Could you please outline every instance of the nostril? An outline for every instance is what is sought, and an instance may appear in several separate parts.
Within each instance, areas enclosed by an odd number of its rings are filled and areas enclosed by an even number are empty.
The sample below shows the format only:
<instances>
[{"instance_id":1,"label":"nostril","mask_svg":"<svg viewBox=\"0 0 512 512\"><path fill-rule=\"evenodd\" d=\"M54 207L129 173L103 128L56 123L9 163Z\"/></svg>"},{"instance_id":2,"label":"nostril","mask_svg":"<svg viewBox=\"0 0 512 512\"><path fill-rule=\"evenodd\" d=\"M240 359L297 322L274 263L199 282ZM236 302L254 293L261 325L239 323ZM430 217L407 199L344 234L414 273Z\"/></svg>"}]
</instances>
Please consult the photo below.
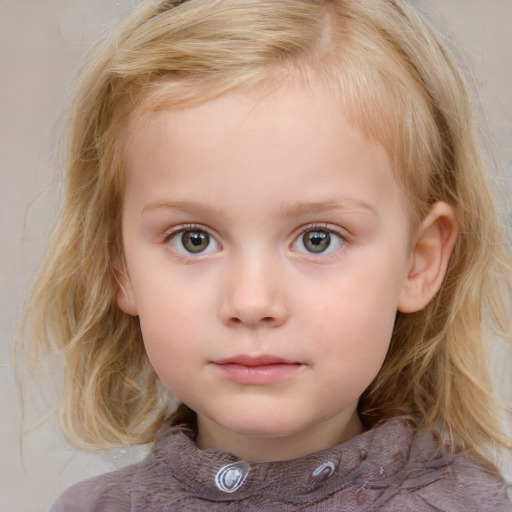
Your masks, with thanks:
<instances>
[{"instance_id":1,"label":"nostril","mask_svg":"<svg viewBox=\"0 0 512 512\"><path fill-rule=\"evenodd\" d=\"M278 323L276 317L269 316L263 317L255 320L253 319L246 319L240 318L236 316L229 317L229 322L232 325L239 325L243 324L249 326L253 326L255 327L259 325L261 326L264 325L271 326Z\"/></svg>"}]
</instances>

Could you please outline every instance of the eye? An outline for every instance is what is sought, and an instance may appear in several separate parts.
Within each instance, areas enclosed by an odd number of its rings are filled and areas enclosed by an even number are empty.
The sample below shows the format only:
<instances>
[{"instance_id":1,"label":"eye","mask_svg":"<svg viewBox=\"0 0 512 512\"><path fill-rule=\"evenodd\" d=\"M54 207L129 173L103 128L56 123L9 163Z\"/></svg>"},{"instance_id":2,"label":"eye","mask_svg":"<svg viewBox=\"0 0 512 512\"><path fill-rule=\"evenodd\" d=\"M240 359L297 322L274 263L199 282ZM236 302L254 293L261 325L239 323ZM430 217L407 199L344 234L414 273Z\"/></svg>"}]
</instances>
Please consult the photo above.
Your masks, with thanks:
<instances>
[{"instance_id":1,"label":"eye","mask_svg":"<svg viewBox=\"0 0 512 512\"><path fill-rule=\"evenodd\" d=\"M296 239L292 245L292 250L299 252L313 254L329 254L338 250L343 246L345 242L341 236L330 230L324 229L312 229L305 231Z\"/></svg>"},{"instance_id":2,"label":"eye","mask_svg":"<svg viewBox=\"0 0 512 512\"><path fill-rule=\"evenodd\" d=\"M214 238L206 231L199 229L185 229L172 234L169 238L170 245L178 252L185 255L204 254L210 253L217 250L221 247Z\"/></svg>"}]
</instances>

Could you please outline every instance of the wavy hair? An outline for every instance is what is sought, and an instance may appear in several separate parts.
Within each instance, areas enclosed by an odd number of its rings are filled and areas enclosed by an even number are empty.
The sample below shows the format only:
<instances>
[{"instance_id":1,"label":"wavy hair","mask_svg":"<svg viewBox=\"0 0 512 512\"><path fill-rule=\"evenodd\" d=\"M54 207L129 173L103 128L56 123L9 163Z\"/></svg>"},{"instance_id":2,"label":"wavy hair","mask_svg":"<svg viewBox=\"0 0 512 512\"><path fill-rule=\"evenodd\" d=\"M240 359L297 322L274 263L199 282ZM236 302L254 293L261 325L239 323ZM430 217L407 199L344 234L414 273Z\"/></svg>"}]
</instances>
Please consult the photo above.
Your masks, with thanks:
<instances>
[{"instance_id":1,"label":"wavy hair","mask_svg":"<svg viewBox=\"0 0 512 512\"><path fill-rule=\"evenodd\" d=\"M437 428L458 445L481 453L486 443L508 443L501 433L487 366L486 344L493 329L506 331L503 297L510 280L509 256L486 180L486 166L467 88L456 63L439 35L403 0L162 0L142 2L91 54L82 72L70 106L66 132L64 205L23 321L29 361L39 361L42 354L59 353L65 362L64 385L59 417L67 438L76 445L88 447L149 442L173 413L175 401L160 383L145 354L138 320L121 312L116 303L117 286L112 255L122 254L121 217L123 190L123 146L129 127L139 115L162 109L186 108L240 88L273 87L288 80L322 83L337 95L351 122L385 146L392 160L394 171L408 203L412 226L424 219L433 203L444 200L455 208L460 231L442 289L424 310L411 314L398 313L388 355L378 375L361 398L358 411L368 427L399 413L411 416L419 428Z\"/></svg>"}]
</instances>

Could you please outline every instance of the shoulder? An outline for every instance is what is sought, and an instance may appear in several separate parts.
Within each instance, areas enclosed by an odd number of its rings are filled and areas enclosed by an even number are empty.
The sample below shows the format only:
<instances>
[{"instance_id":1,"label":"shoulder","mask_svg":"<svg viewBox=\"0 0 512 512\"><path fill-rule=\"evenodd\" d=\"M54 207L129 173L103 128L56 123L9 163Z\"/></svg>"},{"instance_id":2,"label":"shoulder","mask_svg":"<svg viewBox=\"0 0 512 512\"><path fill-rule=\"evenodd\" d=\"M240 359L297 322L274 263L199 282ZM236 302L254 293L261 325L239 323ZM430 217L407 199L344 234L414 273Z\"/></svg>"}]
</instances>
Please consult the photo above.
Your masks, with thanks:
<instances>
[{"instance_id":1,"label":"shoulder","mask_svg":"<svg viewBox=\"0 0 512 512\"><path fill-rule=\"evenodd\" d=\"M438 442L431 433L424 432L415 438L412 442L408 460L401 475L395 481L396 486L383 507L377 510L403 510L453 512L512 512L512 505L507 495L507 486L497 471L483 459L467 452L460 452L440 454Z\"/></svg>"},{"instance_id":2,"label":"shoulder","mask_svg":"<svg viewBox=\"0 0 512 512\"><path fill-rule=\"evenodd\" d=\"M136 464L114 472L103 474L80 482L72 486L59 495L47 512L118 512L129 511L131 507L132 483L140 464Z\"/></svg>"},{"instance_id":3,"label":"shoulder","mask_svg":"<svg viewBox=\"0 0 512 512\"><path fill-rule=\"evenodd\" d=\"M183 456L183 447L194 442L187 436L183 434L183 429L179 428L174 429L165 426L157 436L150 452L143 460L116 471L100 475L78 483L74 485L62 493L49 508L48 512L127 512L134 509L147 511L152 510L161 510L160 501L163 496L174 496L179 493L179 485L173 475L172 466L169 461L175 459L177 455Z\"/></svg>"},{"instance_id":4,"label":"shoulder","mask_svg":"<svg viewBox=\"0 0 512 512\"><path fill-rule=\"evenodd\" d=\"M456 511L463 510L467 512L512 512L512 506L507 495L507 486L496 470L482 460L467 453L461 453L453 456L453 461L442 473L442 478L437 478L431 483L418 491L422 499L436 510Z\"/></svg>"}]
</instances>

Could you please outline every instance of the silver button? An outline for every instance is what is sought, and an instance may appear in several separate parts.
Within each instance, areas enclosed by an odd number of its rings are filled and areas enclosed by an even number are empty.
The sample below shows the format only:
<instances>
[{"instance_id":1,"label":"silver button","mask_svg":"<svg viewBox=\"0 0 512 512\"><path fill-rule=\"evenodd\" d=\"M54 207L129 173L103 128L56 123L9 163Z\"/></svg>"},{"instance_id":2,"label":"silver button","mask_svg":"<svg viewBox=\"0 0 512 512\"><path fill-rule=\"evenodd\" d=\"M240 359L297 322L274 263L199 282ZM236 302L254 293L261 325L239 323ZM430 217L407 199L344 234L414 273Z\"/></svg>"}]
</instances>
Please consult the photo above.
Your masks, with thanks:
<instances>
[{"instance_id":1,"label":"silver button","mask_svg":"<svg viewBox=\"0 0 512 512\"><path fill-rule=\"evenodd\" d=\"M331 461L327 461L319 466L312 472L311 477L315 480L320 481L329 478L334 472L336 468L335 464Z\"/></svg>"},{"instance_id":2,"label":"silver button","mask_svg":"<svg viewBox=\"0 0 512 512\"><path fill-rule=\"evenodd\" d=\"M215 475L215 483L218 489L224 492L229 493L237 491L243 484L247 475L250 470L250 467L248 463L244 461L241 461L223 466Z\"/></svg>"}]
</instances>

